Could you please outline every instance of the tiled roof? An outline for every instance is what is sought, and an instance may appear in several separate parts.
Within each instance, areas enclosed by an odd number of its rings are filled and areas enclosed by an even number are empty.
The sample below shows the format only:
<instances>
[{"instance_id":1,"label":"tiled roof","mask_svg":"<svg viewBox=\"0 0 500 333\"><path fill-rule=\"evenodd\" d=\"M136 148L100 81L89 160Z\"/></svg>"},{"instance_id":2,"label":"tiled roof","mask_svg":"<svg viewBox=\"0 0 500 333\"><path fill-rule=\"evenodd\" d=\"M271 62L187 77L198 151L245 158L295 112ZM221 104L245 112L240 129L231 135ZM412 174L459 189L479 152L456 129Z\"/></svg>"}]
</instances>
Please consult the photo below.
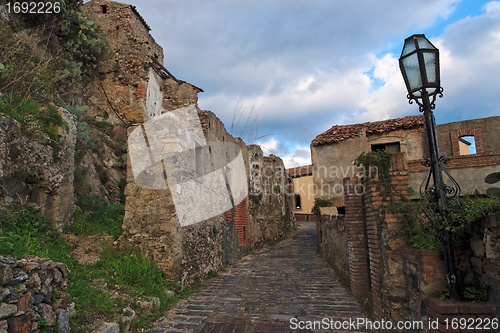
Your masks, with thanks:
<instances>
[{"instance_id":1,"label":"tiled roof","mask_svg":"<svg viewBox=\"0 0 500 333\"><path fill-rule=\"evenodd\" d=\"M312 165L307 165L305 166L301 166L287 169L286 171L287 171L291 178L295 178L312 175Z\"/></svg>"},{"instance_id":2,"label":"tiled roof","mask_svg":"<svg viewBox=\"0 0 500 333\"><path fill-rule=\"evenodd\" d=\"M404 129L411 129L425 126L424 115L419 115L417 116L409 116L401 118L385 120L384 121L370 122L360 124L346 125L337 125L320 134L312 141L312 145L320 145L341 142L353 137L359 136L361 129L365 129L367 136L374 134L394 131Z\"/></svg>"}]
</instances>

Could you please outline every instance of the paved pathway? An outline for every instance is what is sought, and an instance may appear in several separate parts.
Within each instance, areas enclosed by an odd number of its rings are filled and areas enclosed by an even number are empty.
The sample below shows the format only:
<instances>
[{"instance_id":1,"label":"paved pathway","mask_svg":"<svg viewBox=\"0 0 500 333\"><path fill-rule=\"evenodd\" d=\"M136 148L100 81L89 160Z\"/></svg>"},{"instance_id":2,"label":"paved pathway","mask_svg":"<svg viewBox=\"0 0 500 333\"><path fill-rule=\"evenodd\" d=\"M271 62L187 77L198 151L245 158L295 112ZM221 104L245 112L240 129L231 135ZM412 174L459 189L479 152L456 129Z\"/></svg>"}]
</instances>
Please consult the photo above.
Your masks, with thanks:
<instances>
[{"instance_id":1,"label":"paved pathway","mask_svg":"<svg viewBox=\"0 0 500 333\"><path fill-rule=\"evenodd\" d=\"M230 269L211 280L205 289L180 302L165 315L149 333L192 332L207 333L240 332L244 333L255 332L316 332L319 330L291 330L290 325L299 319L305 325L307 321L328 319L330 327L365 317L358 303L336 280L333 272L322 258L316 253L316 235L314 223L300 223L301 228L294 237L275 246L258 251L245 257ZM346 329L325 330L320 332L352 332L353 325ZM335 321L333 325L330 320Z\"/></svg>"}]
</instances>

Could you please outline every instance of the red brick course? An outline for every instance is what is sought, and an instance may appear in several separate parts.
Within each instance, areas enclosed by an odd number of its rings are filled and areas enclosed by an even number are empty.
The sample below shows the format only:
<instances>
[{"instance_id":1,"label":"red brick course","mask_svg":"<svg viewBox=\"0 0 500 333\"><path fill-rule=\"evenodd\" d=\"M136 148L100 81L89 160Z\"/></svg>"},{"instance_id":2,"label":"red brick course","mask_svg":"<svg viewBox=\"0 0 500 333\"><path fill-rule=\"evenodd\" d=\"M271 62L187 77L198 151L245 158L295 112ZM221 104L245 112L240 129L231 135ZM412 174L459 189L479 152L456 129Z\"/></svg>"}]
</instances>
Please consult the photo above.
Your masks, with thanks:
<instances>
[{"instance_id":1,"label":"red brick course","mask_svg":"<svg viewBox=\"0 0 500 333\"><path fill-rule=\"evenodd\" d=\"M247 198L246 198L236 206L235 211L234 221L238 235L239 243L240 247L248 244L248 213ZM226 212L226 220L230 223L233 219L231 210Z\"/></svg>"}]
</instances>

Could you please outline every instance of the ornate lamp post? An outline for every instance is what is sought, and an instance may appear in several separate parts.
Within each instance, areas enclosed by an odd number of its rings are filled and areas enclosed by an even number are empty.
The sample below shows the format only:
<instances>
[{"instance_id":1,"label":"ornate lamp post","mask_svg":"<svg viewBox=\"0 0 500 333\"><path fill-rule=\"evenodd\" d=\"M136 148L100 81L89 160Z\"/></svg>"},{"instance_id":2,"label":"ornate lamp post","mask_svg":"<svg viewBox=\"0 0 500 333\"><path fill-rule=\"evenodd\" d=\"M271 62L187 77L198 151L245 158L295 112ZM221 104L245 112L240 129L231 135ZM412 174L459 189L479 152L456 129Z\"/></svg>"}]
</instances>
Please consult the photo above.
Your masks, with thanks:
<instances>
[{"instance_id":1,"label":"ornate lamp post","mask_svg":"<svg viewBox=\"0 0 500 333\"><path fill-rule=\"evenodd\" d=\"M419 111L424 113L426 131L430 157L426 164L430 169L427 177L422 184L420 193L437 203L438 211L441 218L446 218L448 207L448 200L457 196L460 191L459 185L443 167L441 163L445 163L449 160L439 154L436 126L433 111L437 96L442 97L443 89L440 85L439 50L422 34L415 34L405 39L403 49L399 60L399 64L408 92L407 97L411 105L415 100L419 106ZM445 260L447 267L447 279L454 297L458 298L455 262L451 246L451 234L445 229L441 229ZM453 183L454 187L447 186L443 180L443 171ZM431 176L433 181L431 185Z\"/></svg>"}]
</instances>

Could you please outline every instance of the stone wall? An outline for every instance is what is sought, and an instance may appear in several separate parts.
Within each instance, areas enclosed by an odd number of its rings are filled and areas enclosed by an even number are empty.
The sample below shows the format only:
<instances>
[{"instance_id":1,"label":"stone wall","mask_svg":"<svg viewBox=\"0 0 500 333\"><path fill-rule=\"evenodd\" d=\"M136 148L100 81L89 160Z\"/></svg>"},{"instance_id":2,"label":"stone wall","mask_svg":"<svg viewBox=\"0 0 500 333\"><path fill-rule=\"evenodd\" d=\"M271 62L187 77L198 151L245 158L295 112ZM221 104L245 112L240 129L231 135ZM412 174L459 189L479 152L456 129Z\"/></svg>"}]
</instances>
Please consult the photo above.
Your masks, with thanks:
<instances>
[{"instance_id":1,"label":"stone wall","mask_svg":"<svg viewBox=\"0 0 500 333\"><path fill-rule=\"evenodd\" d=\"M407 248L405 252L405 275L406 279L409 319L427 321L427 315L425 303L429 297L438 296L446 287L446 277L447 273L442 250L423 250Z\"/></svg>"},{"instance_id":2,"label":"stone wall","mask_svg":"<svg viewBox=\"0 0 500 333\"><path fill-rule=\"evenodd\" d=\"M194 131L181 131L182 140L178 138L168 144L177 144L188 154L195 154L198 142L203 152L205 173L195 169L181 173L180 177L196 179L195 173L202 177L211 171L226 172L226 165L217 165L224 161L229 161L230 153L219 148L229 146L240 149L245 165L245 174L237 177L246 177L250 191L255 184L263 185L263 189L258 191L262 202L255 204L251 196L238 203L235 209L200 221L186 221L187 211L179 216L173 199L181 190L177 183L175 188L152 189L138 186L132 174L130 155L127 162L127 184L125 188L125 213L123 225L123 234L119 242L121 247L129 246L138 247L155 260L168 278L188 286L195 280L205 278L209 273L237 260L244 251L263 242L280 238L291 229L291 201L286 191L288 184L284 175L283 161L276 157L264 157L258 148L247 147L242 141L228 134L223 124L212 112L199 110L197 104L200 88L175 78L163 64L163 50L150 35L148 25L133 6L108 0L92 0L84 5L85 11L96 23L108 39L112 53L108 55L100 68L100 78L91 84L89 91L89 116L114 125L113 133L125 128L129 135L135 128L153 122L164 114L187 106L196 108L204 137ZM250 165L258 164L263 168L276 171L266 180L261 174L250 178ZM196 205L207 206L209 201L197 198ZM191 198L195 197L187 191L184 195ZM89 163L89 170L96 162ZM276 189L275 193L271 193L270 188Z\"/></svg>"},{"instance_id":3,"label":"stone wall","mask_svg":"<svg viewBox=\"0 0 500 333\"><path fill-rule=\"evenodd\" d=\"M427 327L429 315L435 320L444 316L437 317L438 310L429 305L429 298L439 296L446 286L446 268L441 250L432 251L411 249L407 248L404 226L400 219L384 206L388 204L382 199L375 179L371 183L361 182L357 179L345 179L345 198L346 204L345 231L338 218L324 216L317 222L320 250L320 254L340 268L348 257L348 269L341 270L348 273L352 292L360 302L371 301L374 319L403 320L422 320ZM475 314L469 311L488 311L483 313L491 318L499 315L490 309L500 309L500 289L499 266L500 251L499 242L500 212L485 219L482 223L481 232L472 236L470 243L470 250L455 251L457 273L460 287L476 286L488 293L488 303L486 307L478 303L462 303L452 306L455 312L444 313L451 318ZM408 196L407 189L408 176L404 163L392 171L392 187L396 194L394 201ZM355 185L365 186L366 192L358 191L361 195L356 195ZM339 247L348 248L348 254L344 253ZM448 306L443 306L444 311L450 311Z\"/></svg>"},{"instance_id":4,"label":"stone wall","mask_svg":"<svg viewBox=\"0 0 500 333\"><path fill-rule=\"evenodd\" d=\"M319 252L340 276L349 278L349 247L348 242L346 221L344 215L321 215L319 220L316 222Z\"/></svg>"},{"instance_id":5,"label":"stone wall","mask_svg":"<svg viewBox=\"0 0 500 333\"><path fill-rule=\"evenodd\" d=\"M26 333L43 328L40 320L45 320L43 325L50 326L54 329L59 328L58 332L65 333L70 332L69 321L69 316L74 306L65 290L67 286L66 277L69 271L64 264L56 263L49 259L32 258L17 260L9 258L0 257L0 287L2 291L0 303L0 333Z\"/></svg>"},{"instance_id":6,"label":"stone wall","mask_svg":"<svg viewBox=\"0 0 500 333\"><path fill-rule=\"evenodd\" d=\"M278 156L272 155L268 156L264 156L261 148L257 145L248 145L249 203L249 243L251 248L257 247L268 241L274 241L282 238L292 230L295 222L293 211L294 200L293 181L288 176L282 160Z\"/></svg>"},{"instance_id":7,"label":"stone wall","mask_svg":"<svg viewBox=\"0 0 500 333\"><path fill-rule=\"evenodd\" d=\"M345 222L345 231L334 225L330 227L323 219L317 223L321 234L321 252L325 258L333 258L334 263L341 268L343 272L347 272L353 294L361 304L367 305L371 304L373 317L378 320L382 319L396 321L405 320L408 314L407 286L404 271L406 240L403 223L386 208L388 202L384 201L376 178L369 180L356 177L344 178L344 199L346 207ZM408 196L408 173L403 159L396 157L391 174L391 185L394 200L399 200ZM348 253L338 249L345 245ZM348 270L343 264L348 257ZM339 245L332 243L341 241Z\"/></svg>"},{"instance_id":8,"label":"stone wall","mask_svg":"<svg viewBox=\"0 0 500 333\"><path fill-rule=\"evenodd\" d=\"M0 206L15 203L32 203L38 206L42 215L47 218L55 229L62 230L63 226L71 224L73 220L73 213L75 208L73 196L74 159L76 138L76 125L74 117L61 107L59 110L67 126L60 129L60 135L57 143L52 141L45 133L0 114Z\"/></svg>"},{"instance_id":9,"label":"stone wall","mask_svg":"<svg viewBox=\"0 0 500 333\"><path fill-rule=\"evenodd\" d=\"M437 298L446 287L446 267L442 250L422 250L406 249L405 273L407 285L408 311L410 320L423 320L428 328L434 322L434 332L445 332L446 318L450 326L452 318L498 318L500 306L500 277L498 273L500 269L500 249L499 242L500 212L483 219L481 226L481 232L472 236L470 242L470 250L455 250L455 258L457 270L458 284L461 290L472 285L487 293L487 302L476 301L470 302L441 301Z\"/></svg>"},{"instance_id":10,"label":"stone wall","mask_svg":"<svg viewBox=\"0 0 500 333\"><path fill-rule=\"evenodd\" d=\"M470 242L470 251L461 252L457 254L457 269L458 273L461 278L460 284L470 286L475 284L488 291L488 302L500 310L500 216L500 212L497 213L489 216L483 220L480 228L481 232L474 234Z\"/></svg>"},{"instance_id":11,"label":"stone wall","mask_svg":"<svg viewBox=\"0 0 500 333\"><path fill-rule=\"evenodd\" d=\"M222 142L230 147L239 148L245 164L244 175L238 175L246 178L249 195L234 208L234 216L231 210L202 221L182 226L179 220L170 188L153 190L137 186L130 167L128 171L128 183L125 193L126 197L125 214L123 225L123 234L120 239L121 246L132 246L140 248L156 261L168 278L174 281L180 281L182 285L188 286L197 280L204 279L212 272L220 270L223 266L233 263L245 252L266 242L281 239L293 229L293 188L291 180L287 178L282 160L275 156L264 157L259 146L247 146L239 139L235 139L225 130L224 125L213 112L197 110L207 147L208 154L206 163L214 163L213 168L222 170L223 165L217 165L227 159L226 152L220 149Z\"/></svg>"}]
</instances>

